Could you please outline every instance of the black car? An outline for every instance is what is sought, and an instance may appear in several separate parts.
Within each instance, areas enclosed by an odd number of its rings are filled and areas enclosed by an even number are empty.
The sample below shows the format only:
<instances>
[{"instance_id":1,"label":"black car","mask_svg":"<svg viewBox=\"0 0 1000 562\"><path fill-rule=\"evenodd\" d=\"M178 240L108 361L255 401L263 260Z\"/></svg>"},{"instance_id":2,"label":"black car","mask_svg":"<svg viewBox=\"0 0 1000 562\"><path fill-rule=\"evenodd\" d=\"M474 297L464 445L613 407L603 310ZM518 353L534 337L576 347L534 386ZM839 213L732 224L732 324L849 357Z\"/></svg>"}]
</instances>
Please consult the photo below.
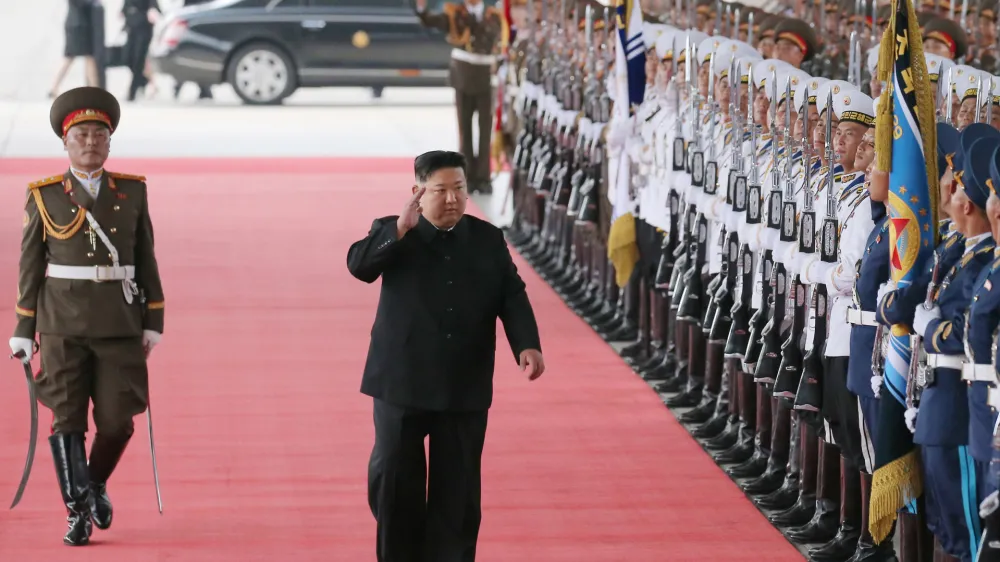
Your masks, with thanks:
<instances>
[{"instance_id":1,"label":"black car","mask_svg":"<svg viewBox=\"0 0 1000 562\"><path fill-rule=\"evenodd\" d=\"M192 82L205 86L229 82L244 102L250 104L277 104L301 87L356 86L372 88L378 97L385 86L442 86L446 84L451 48L442 32L424 28L415 14L413 0L215 0L168 14L157 26L150 52L152 63L157 72L173 76L179 83ZM427 5L431 11L439 9L445 0L428 0Z\"/></svg>"}]
</instances>

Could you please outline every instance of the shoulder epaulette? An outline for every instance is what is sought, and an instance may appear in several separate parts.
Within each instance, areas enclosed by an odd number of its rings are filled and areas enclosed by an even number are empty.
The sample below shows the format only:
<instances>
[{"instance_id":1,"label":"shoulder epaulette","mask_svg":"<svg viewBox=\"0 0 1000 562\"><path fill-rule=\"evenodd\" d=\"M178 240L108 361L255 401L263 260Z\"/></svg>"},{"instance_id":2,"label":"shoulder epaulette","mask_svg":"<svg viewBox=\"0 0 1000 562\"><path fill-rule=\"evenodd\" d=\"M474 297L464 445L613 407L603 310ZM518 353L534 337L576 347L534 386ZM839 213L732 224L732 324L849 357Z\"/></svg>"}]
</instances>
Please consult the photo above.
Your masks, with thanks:
<instances>
[{"instance_id":1,"label":"shoulder epaulette","mask_svg":"<svg viewBox=\"0 0 1000 562\"><path fill-rule=\"evenodd\" d=\"M29 184L29 189L35 189L49 185L60 183L64 180L64 175L58 175L45 178L41 180L36 181Z\"/></svg>"},{"instance_id":2,"label":"shoulder epaulette","mask_svg":"<svg viewBox=\"0 0 1000 562\"><path fill-rule=\"evenodd\" d=\"M146 182L146 177L141 175L126 174L122 173L113 172L109 172L109 175L115 179L124 180L130 180L142 182Z\"/></svg>"}]
</instances>

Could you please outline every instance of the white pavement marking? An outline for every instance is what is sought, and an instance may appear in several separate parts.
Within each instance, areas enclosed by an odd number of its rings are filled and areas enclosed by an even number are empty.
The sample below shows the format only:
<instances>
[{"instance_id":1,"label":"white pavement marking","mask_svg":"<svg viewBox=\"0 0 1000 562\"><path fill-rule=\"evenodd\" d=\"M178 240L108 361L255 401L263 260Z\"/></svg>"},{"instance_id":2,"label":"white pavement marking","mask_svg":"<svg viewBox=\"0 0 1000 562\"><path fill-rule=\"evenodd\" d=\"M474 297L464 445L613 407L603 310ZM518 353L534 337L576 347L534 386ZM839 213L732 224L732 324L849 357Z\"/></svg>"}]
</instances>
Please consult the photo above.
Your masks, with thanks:
<instances>
[{"instance_id":1,"label":"white pavement marking","mask_svg":"<svg viewBox=\"0 0 1000 562\"><path fill-rule=\"evenodd\" d=\"M381 100L372 100L370 90L358 88L301 89L280 107L243 107L228 85L214 87L215 100L199 102L196 89L189 84L177 101L172 98L173 82L169 77L156 77L158 91L153 99L130 103L124 101L131 73L118 67L107 72L108 89L122 100L122 120L113 142L113 155L125 157L410 157L430 149L457 149L457 129L451 89L441 88L386 89ZM0 1L0 53L4 53L4 67L0 79L0 157L60 157L65 153L48 126L49 101L45 98L62 58L66 0ZM109 41L117 27L121 0L105 0ZM62 91L84 84L82 63L77 63L62 85Z\"/></svg>"}]
</instances>

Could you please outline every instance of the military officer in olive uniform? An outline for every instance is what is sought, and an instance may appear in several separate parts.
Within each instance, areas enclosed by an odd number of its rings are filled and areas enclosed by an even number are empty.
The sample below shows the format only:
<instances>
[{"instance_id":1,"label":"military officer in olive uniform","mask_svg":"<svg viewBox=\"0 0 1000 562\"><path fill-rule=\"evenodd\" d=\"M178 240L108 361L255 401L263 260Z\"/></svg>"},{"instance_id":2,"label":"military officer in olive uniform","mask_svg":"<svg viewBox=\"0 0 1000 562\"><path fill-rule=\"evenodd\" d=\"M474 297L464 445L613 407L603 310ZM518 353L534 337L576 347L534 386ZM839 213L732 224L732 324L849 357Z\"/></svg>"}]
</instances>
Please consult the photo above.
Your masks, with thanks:
<instances>
[{"instance_id":1,"label":"military officer in olive uniform","mask_svg":"<svg viewBox=\"0 0 1000 562\"><path fill-rule=\"evenodd\" d=\"M103 170L120 116L118 100L101 88L86 87L68 91L54 100L50 113L51 129L61 138L71 163L67 172L31 183L26 197L14 333L9 343L13 353L27 363L32 359L37 334L42 369L35 382L39 401L53 412L50 443L69 526L63 542L72 546L88 544L93 525L106 530L112 523L112 506L105 488L134 431L133 417L146 411L148 400L147 357L162 336L164 321L164 299L155 253L145 178ZM85 445L89 404L92 400L96 433L88 461Z\"/></svg>"},{"instance_id":2,"label":"military officer in olive uniform","mask_svg":"<svg viewBox=\"0 0 1000 562\"><path fill-rule=\"evenodd\" d=\"M469 174L468 183L472 191L491 192L490 171L490 151L493 116L493 92L491 79L494 73L496 49L505 27L504 18L500 11L491 6L486 6L482 0L467 0L463 3L446 3L441 13L433 14L426 12L426 0L416 0L417 14L424 26L439 29L447 33L447 41L454 47L451 54L449 81L454 90L459 128L460 149L469 164ZM478 139L473 140L473 115L477 115Z\"/></svg>"}]
</instances>

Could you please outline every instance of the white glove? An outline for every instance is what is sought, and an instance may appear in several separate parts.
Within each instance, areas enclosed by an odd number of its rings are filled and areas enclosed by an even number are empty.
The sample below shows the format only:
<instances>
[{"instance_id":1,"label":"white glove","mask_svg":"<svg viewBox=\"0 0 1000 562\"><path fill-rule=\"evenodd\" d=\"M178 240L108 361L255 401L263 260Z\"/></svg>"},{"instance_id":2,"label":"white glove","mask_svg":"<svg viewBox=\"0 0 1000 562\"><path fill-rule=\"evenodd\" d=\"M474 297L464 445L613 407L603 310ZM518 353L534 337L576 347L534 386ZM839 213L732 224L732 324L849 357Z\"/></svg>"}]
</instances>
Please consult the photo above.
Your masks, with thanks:
<instances>
[{"instance_id":1,"label":"white glove","mask_svg":"<svg viewBox=\"0 0 1000 562\"><path fill-rule=\"evenodd\" d=\"M922 305L917 307L915 311L913 327L916 334L923 335L929 323L933 320L941 318L941 312L939 306L935 306L930 310L926 310Z\"/></svg>"},{"instance_id":2,"label":"white glove","mask_svg":"<svg viewBox=\"0 0 1000 562\"><path fill-rule=\"evenodd\" d=\"M876 302L880 304L883 300L884 296L893 290L890 286L890 282L886 282L881 285L878 290Z\"/></svg>"},{"instance_id":3,"label":"white glove","mask_svg":"<svg viewBox=\"0 0 1000 562\"><path fill-rule=\"evenodd\" d=\"M904 418L906 426L911 433L915 433L916 423L916 419L918 414L919 408L908 408L904 414Z\"/></svg>"},{"instance_id":4,"label":"white glove","mask_svg":"<svg viewBox=\"0 0 1000 562\"><path fill-rule=\"evenodd\" d=\"M16 355L20 352L23 352L24 356L21 360L26 364L30 363L33 353L34 347L34 343L32 339L19 337L13 337L9 339L9 344L12 354Z\"/></svg>"},{"instance_id":5,"label":"white glove","mask_svg":"<svg viewBox=\"0 0 1000 562\"><path fill-rule=\"evenodd\" d=\"M147 356L151 353L154 347L159 344L162 337L162 335L158 332L150 330L143 330L143 336L142 343Z\"/></svg>"},{"instance_id":6,"label":"white glove","mask_svg":"<svg viewBox=\"0 0 1000 562\"><path fill-rule=\"evenodd\" d=\"M871 377L871 387L876 398L879 397L883 381L883 377L879 375L875 375Z\"/></svg>"},{"instance_id":7,"label":"white glove","mask_svg":"<svg viewBox=\"0 0 1000 562\"><path fill-rule=\"evenodd\" d=\"M1000 508L1000 493L994 490L980 505L979 512L981 517L984 519L996 511L999 506Z\"/></svg>"}]
</instances>

